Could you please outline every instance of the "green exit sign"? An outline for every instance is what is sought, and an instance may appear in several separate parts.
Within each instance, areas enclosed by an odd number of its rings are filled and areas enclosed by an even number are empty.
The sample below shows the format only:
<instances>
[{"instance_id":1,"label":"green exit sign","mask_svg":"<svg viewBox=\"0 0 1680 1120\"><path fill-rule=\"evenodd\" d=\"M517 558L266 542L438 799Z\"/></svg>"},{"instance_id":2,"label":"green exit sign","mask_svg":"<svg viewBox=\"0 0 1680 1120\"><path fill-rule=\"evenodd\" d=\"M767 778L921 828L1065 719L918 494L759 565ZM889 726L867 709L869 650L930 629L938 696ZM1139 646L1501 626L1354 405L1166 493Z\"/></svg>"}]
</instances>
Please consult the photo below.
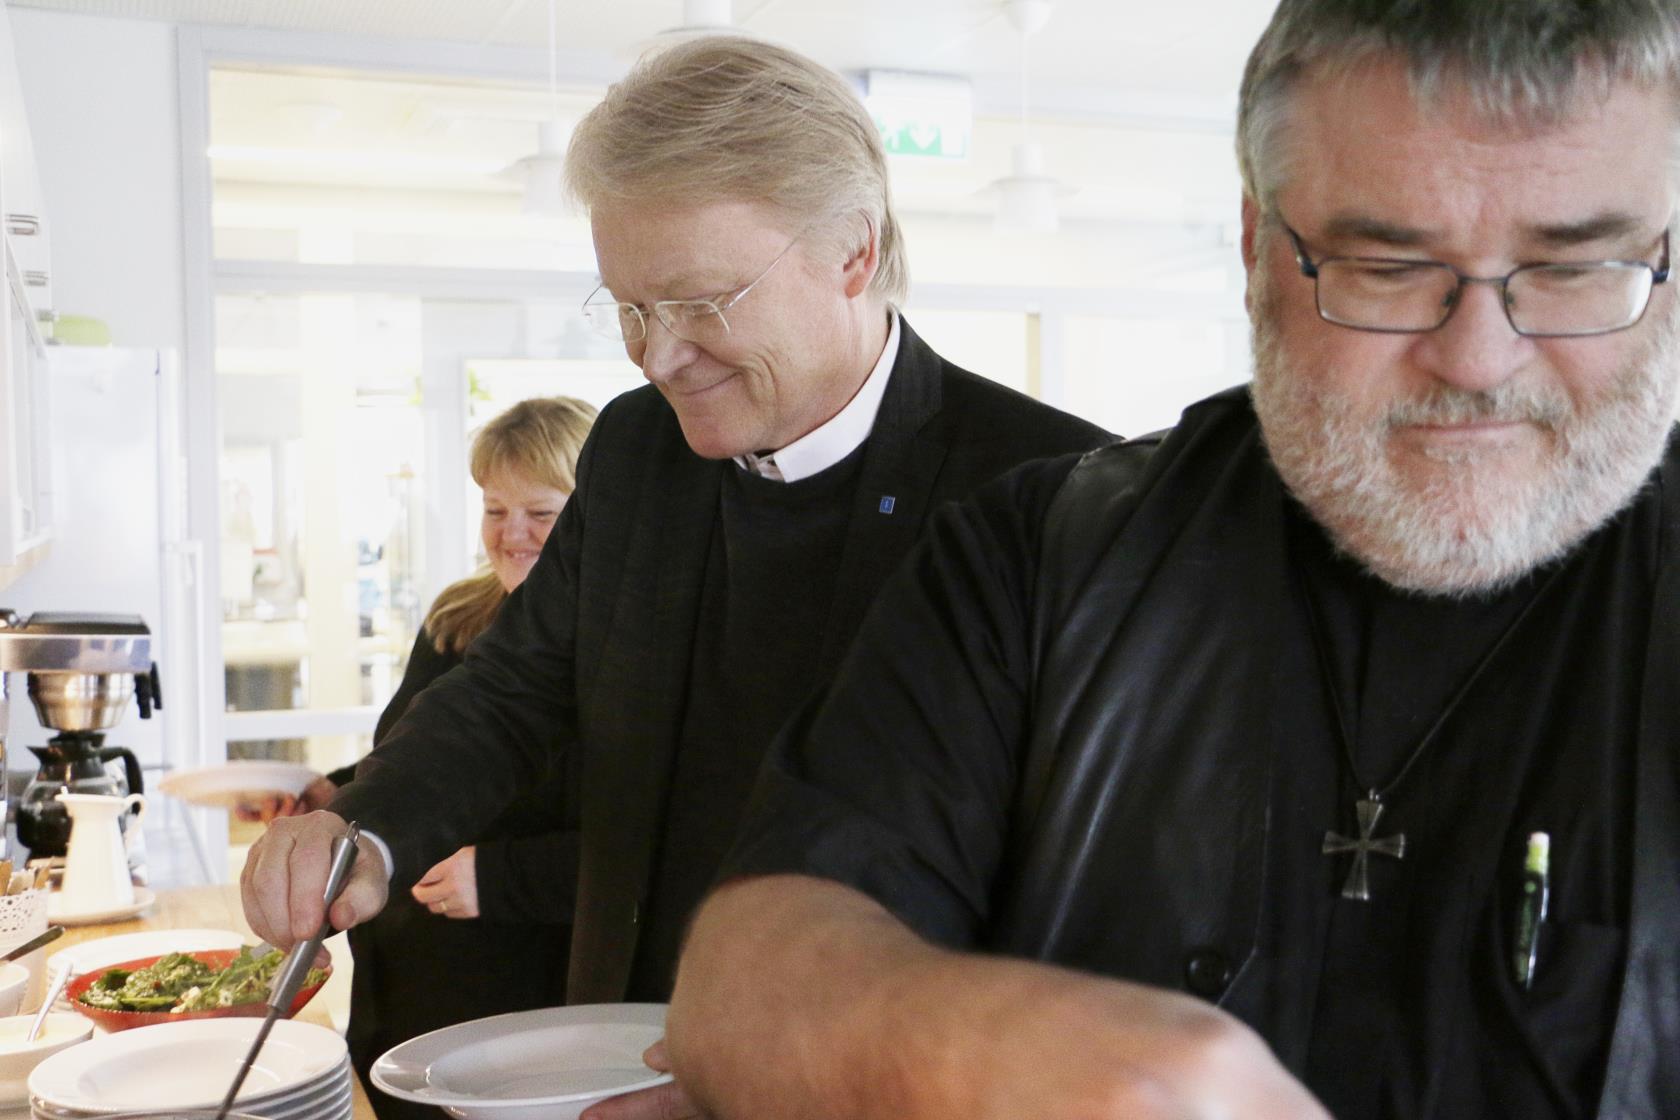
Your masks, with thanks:
<instances>
[{"instance_id":1,"label":"green exit sign","mask_svg":"<svg viewBox=\"0 0 1680 1120\"><path fill-rule=\"evenodd\" d=\"M945 158L964 158L968 153L969 135L967 128L955 129L939 122L894 122L891 128L877 117L876 122L888 155Z\"/></svg>"},{"instance_id":2,"label":"green exit sign","mask_svg":"<svg viewBox=\"0 0 1680 1120\"><path fill-rule=\"evenodd\" d=\"M969 85L965 78L880 71L871 71L866 75L864 101L881 135L886 152L891 156L946 159L963 159L968 155L972 128L972 106Z\"/></svg>"}]
</instances>

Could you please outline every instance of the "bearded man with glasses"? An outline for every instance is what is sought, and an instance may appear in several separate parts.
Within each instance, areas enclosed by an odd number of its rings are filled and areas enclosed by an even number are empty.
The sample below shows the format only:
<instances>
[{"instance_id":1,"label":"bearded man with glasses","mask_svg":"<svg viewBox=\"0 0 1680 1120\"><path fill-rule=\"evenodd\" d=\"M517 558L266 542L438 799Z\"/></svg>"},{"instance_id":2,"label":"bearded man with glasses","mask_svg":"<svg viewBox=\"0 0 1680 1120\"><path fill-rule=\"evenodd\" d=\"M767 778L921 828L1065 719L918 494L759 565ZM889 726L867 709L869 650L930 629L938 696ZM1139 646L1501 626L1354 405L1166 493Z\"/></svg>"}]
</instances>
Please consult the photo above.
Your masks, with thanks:
<instances>
[{"instance_id":1,"label":"bearded man with glasses","mask_svg":"<svg viewBox=\"0 0 1680 1120\"><path fill-rule=\"evenodd\" d=\"M841 78L794 52L753 40L718 36L671 48L636 66L577 127L567 158L568 182L589 211L602 283L583 308L594 328L623 344L650 384L615 400L599 416L577 466L577 487L532 571L458 668L426 691L325 812L276 822L252 852L243 880L250 925L278 945L317 927L328 844L352 818L389 848L390 868L369 844L333 914L339 928L373 915L387 896L456 848L551 765L577 774L579 850L557 854L547 889L573 923L567 997L572 1003L668 999L682 931L725 854L767 745L786 718L833 670L880 586L934 509L1027 459L1100 446L1110 438L1100 429L948 364L923 343L896 309L908 286L903 240L889 201L887 166L876 125ZM672 1104L646 1100L614 1106L666 1117Z\"/></svg>"},{"instance_id":2,"label":"bearded man with glasses","mask_svg":"<svg viewBox=\"0 0 1680 1120\"><path fill-rule=\"evenodd\" d=\"M1670 0L1281 0L1245 71L1237 124L1254 382L1191 407L1169 434L1017 471L937 519L902 577L883 594L835 682L774 747L723 885L699 912L679 969L668 1047L691 1094L712 1116L925 1120L986 1116L1048 1120L1680 1117L1680 451L1674 448L1680 309L1670 277L1670 232L1680 191L1680 6Z\"/></svg>"}]
</instances>

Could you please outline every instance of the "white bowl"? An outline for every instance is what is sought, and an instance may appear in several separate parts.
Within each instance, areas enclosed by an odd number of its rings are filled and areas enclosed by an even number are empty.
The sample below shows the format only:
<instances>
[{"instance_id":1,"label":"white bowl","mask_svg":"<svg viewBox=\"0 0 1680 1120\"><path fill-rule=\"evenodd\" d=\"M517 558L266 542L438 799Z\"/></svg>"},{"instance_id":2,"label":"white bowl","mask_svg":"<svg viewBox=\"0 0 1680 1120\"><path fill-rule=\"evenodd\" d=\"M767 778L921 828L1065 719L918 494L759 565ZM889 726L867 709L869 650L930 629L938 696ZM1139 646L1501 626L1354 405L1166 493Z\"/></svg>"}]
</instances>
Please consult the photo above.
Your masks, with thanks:
<instances>
[{"instance_id":1,"label":"white bowl","mask_svg":"<svg viewBox=\"0 0 1680 1120\"><path fill-rule=\"evenodd\" d=\"M0 964L0 1016L12 1016L19 1012L31 978L30 970L17 961Z\"/></svg>"},{"instance_id":2,"label":"white bowl","mask_svg":"<svg viewBox=\"0 0 1680 1120\"><path fill-rule=\"evenodd\" d=\"M35 1015L13 1015L0 1019L0 1103L27 1100L27 1079L37 1064L49 1056L87 1039L92 1035L94 1023L76 1012L52 1012L47 1015L40 1034L33 1042L25 1043L24 1038Z\"/></svg>"},{"instance_id":3,"label":"white bowl","mask_svg":"<svg viewBox=\"0 0 1680 1120\"><path fill-rule=\"evenodd\" d=\"M372 1083L391 1096L437 1107L458 1120L573 1120L592 1104L612 1096L668 1083L672 1076L654 1072L641 1060L644 1051L663 1036L666 1008L663 1004L572 1005L511 1013L463 1023L421 1035L384 1053L370 1069Z\"/></svg>"}]
</instances>

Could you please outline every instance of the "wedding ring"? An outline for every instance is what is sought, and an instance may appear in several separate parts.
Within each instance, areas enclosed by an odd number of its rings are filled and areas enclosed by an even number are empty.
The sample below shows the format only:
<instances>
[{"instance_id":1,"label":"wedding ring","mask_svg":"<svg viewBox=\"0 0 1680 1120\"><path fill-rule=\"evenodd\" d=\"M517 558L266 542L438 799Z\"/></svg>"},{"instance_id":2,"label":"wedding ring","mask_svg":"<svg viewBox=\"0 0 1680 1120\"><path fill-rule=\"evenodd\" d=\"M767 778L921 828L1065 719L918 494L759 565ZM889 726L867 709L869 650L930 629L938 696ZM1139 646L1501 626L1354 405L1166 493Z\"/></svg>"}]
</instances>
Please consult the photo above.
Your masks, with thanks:
<instances>
[{"instance_id":1,"label":"wedding ring","mask_svg":"<svg viewBox=\"0 0 1680 1120\"><path fill-rule=\"evenodd\" d=\"M446 900L444 901L440 901L439 906L439 914L447 914L450 903Z\"/></svg>"}]
</instances>

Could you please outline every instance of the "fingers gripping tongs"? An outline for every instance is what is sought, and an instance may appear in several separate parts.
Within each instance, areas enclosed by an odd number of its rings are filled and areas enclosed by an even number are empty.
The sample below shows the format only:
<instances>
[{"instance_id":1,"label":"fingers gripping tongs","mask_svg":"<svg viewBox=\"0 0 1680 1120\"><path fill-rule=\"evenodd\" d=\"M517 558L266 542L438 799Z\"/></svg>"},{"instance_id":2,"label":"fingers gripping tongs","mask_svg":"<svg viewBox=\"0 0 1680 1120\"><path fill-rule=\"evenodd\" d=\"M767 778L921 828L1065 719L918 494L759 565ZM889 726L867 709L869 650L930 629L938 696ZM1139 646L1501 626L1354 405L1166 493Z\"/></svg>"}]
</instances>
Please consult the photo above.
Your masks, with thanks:
<instances>
[{"instance_id":1,"label":"fingers gripping tongs","mask_svg":"<svg viewBox=\"0 0 1680 1120\"><path fill-rule=\"evenodd\" d=\"M320 927L312 937L293 946L275 976L267 1002L268 1011L215 1116L215 1120L225 1119L276 1021L287 1014L325 938L335 931L329 919L324 918ZM351 822L344 836L335 841L323 902L328 911L348 878L357 854L358 824Z\"/></svg>"}]
</instances>

